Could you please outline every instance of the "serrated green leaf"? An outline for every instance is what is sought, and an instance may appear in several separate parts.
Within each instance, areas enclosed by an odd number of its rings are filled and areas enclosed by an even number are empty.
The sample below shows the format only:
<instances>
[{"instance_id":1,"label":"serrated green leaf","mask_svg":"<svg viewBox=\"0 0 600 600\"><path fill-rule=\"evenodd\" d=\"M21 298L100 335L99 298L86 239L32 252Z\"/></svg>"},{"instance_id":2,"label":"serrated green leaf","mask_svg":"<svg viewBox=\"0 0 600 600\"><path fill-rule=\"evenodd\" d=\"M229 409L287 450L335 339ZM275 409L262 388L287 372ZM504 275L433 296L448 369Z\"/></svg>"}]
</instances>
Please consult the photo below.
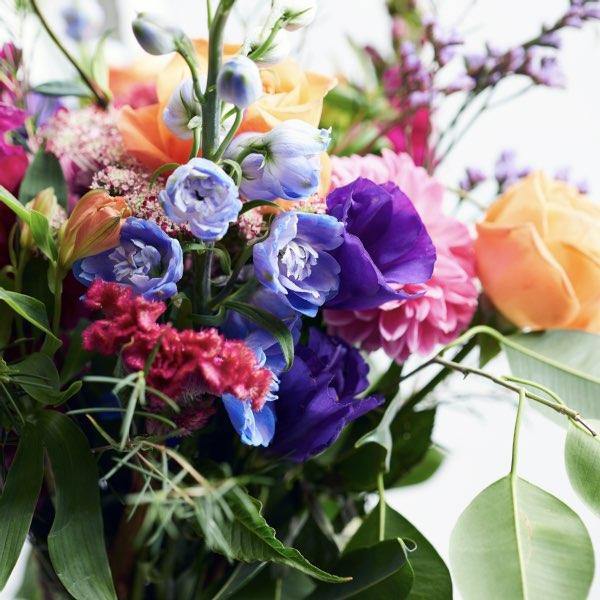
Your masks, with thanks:
<instances>
[{"instance_id":1,"label":"serrated green leaf","mask_svg":"<svg viewBox=\"0 0 600 600\"><path fill-rule=\"evenodd\" d=\"M465 510L457 522L450 540L450 558L453 578L465 600L516 600L523 599L566 600L583 600L587 599L594 572L594 553L589 535L582 521L569 507L547 492L520 478L516 478L513 485L509 475L494 483L478 495Z\"/></svg>"},{"instance_id":2,"label":"serrated green leaf","mask_svg":"<svg viewBox=\"0 0 600 600\"><path fill-rule=\"evenodd\" d=\"M580 426L570 422L565 445L565 462L568 476L572 486L585 503L600 517L600 436L593 436ZM596 432L600 432L600 421L586 421Z\"/></svg>"},{"instance_id":3,"label":"serrated green leaf","mask_svg":"<svg viewBox=\"0 0 600 600\"><path fill-rule=\"evenodd\" d=\"M408 559L414 572L414 582L408 597L412 600L450 600L452 596L452 583L447 566L434 548L422 534L407 520L388 505L386 508L384 534L384 539L409 539L416 544L416 549L408 553ZM380 513L378 504L366 518L345 548L345 553L359 549L372 546L378 542L380 531Z\"/></svg>"},{"instance_id":4,"label":"serrated green leaf","mask_svg":"<svg viewBox=\"0 0 600 600\"><path fill-rule=\"evenodd\" d=\"M291 567L319 580L334 583L345 582L346 578L330 574L310 563L298 550L286 546L277 539L274 529L270 527L260 512L256 501L239 490L235 491L227 496L229 506L235 518L222 526L222 533L228 544L231 558L245 562L273 562Z\"/></svg>"},{"instance_id":5,"label":"serrated green leaf","mask_svg":"<svg viewBox=\"0 0 600 600\"><path fill-rule=\"evenodd\" d=\"M313 593L309 596L309 600L342 600L346 599L361 600L401 600L408 597L413 584L414 574L411 566L407 558L407 550L401 539L393 539L379 542L371 546L355 550L344 555L338 564L338 569L352 574L353 580L347 583L334 586L329 584L319 584Z\"/></svg>"},{"instance_id":6,"label":"serrated green leaf","mask_svg":"<svg viewBox=\"0 0 600 600\"><path fill-rule=\"evenodd\" d=\"M105 546L99 493L97 467L85 436L70 418L61 413L46 411L40 417L44 433L44 440L54 477L56 493L55 502L55 518L48 537L48 549L53 566L62 584L76 600L117 600L112 580Z\"/></svg>"},{"instance_id":7,"label":"serrated green leaf","mask_svg":"<svg viewBox=\"0 0 600 600\"><path fill-rule=\"evenodd\" d=\"M282 350L287 368L290 368L294 359L294 344L292 335L285 323L269 312L246 303L236 301L232 300L228 300L222 304L227 308L237 312L249 320L263 328L271 334L278 342Z\"/></svg>"},{"instance_id":8,"label":"serrated green leaf","mask_svg":"<svg viewBox=\"0 0 600 600\"><path fill-rule=\"evenodd\" d=\"M24 427L19 445L4 485L0 502L0 590L3 589L16 563L29 530L41 487L43 476L43 448L41 436L34 425L29 423Z\"/></svg>"},{"instance_id":9,"label":"serrated green leaf","mask_svg":"<svg viewBox=\"0 0 600 600\"><path fill-rule=\"evenodd\" d=\"M511 336L509 339L524 347L531 354L526 354L508 346L504 346L512 372L517 376L543 385L559 395L566 404L588 418L600 419L600 348L600 335L579 331L554 330L541 333L530 333ZM555 411L535 403L536 407L549 417L563 424L567 423L566 419L557 415ZM534 391L539 394L545 395L538 390Z\"/></svg>"},{"instance_id":10,"label":"serrated green leaf","mask_svg":"<svg viewBox=\"0 0 600 600\"><path fill-rule=\"evenodd\" d=\"M36 153L26 172L19 189L19 201L23 204L25 204L34 198L38 193L47 188L53 188L55 194L59 204L66 209L68 193L66 182L58 159L55 155L40 148Z\"/></svg>"}]
</instances>

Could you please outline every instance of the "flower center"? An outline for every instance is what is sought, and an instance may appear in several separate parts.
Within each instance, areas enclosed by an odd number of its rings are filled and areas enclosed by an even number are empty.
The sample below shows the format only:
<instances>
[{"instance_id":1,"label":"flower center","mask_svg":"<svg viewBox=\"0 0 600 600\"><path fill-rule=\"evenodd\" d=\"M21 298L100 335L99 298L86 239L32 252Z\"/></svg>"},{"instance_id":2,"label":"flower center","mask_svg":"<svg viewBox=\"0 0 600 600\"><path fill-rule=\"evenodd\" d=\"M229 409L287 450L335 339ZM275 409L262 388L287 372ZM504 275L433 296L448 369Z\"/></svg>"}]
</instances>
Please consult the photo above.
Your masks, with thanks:
<instances>
[{"instance_id":1,"label":"flower center","mask_svg":"<svg viewBox=\"0 0 600 600\"><path fill-rule=\"evenodd\" d=\"M317 264L318 254L311 246L300 241L293 240L286 245L284 249L281 250L279 255L281 263L286 269L286 273L287 277L300 281L304 280L311 275L312 267Z\"/></svg>"},{"instance_id":2,"label":"flower center","mask_svg":"<svg viewBox=\"0 0 600 600\"><path fill-rule=\"evenodd\" d=\"M114 250L108 257L114 262L114 271L117 282L130 281L135 278L142 278L146 279L156 276L160 274L161 258L159 251L155 247L147 245L143 242L137 239L132 239Z\"/></svg>"}]
</instances>

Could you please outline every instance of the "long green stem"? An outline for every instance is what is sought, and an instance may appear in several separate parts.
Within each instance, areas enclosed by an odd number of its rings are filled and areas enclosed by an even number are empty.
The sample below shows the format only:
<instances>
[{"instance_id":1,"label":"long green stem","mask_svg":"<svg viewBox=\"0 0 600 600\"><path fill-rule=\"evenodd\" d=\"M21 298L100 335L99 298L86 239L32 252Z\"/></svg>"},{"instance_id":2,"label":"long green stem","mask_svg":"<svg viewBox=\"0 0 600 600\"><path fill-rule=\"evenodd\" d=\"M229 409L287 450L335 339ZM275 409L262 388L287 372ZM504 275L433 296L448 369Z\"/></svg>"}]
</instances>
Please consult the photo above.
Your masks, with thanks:
<instances>
[{"instance_id":1,"label":"long green stem","mask_svg":"<svg viewBox=\"0 0 600 600\"><path fill-rule=\"evenodd\" d=\"M107 95L79 63L69 50L64 45L51 27L40 9L39 5L37 0L30 0L32 9L39 19L43 27L58 48L77 71L83 81L95 97L97 104L104 108L108 106L110 100Z\"/></svg>"},{"instance_id":2,"label":"long green stem","mask_svg":"<svg viewBox=\"0 0 600 600\"><path fill-rule=\"evenodd\" d=\"M63 279L60 275L57 268L57 274L55 278L54 285L54 304L52 324L52 331L57 337L59 332L62 309L62 301Z\"/></svg>"},{"instance_id":3,"label":"long green stem","mask_svg":"<svg viewBox=\"0 0 600 600\"><path fill-rule=\"evenodd\" d=\"M29 259L29 252L22 247L19 257L17 267L15 271L15 281L14 279L15 291L18 293L22 293L23 281L23 275L25 267ZM24 326L23 319L20 315L16 315L16 324L17 334L19 341L19 348L22 355L26 353Z\"/></svg>"},{"instance_id":4,"label":"long green stem","mask_svg":"<svg viewBox=\"0 0 600 600\"><path fill-rule=\"evenodd\" d=\"M379 501L379 530L378 534L380 542L384 541L385 537L386 525L386 506L385 495L384 476L382 472L379 472L377 480L378 485Z\"/></svg>"},{"instance_id":5,"label":"long green stem","mask_svg":"<svg viewBox=\"0 0 600 600\"><path fill-rule=\"evenodd\" d=\"M517 473L516 472L518 455L518 451L520 435L520 431L526 396L523 388L519 390L519 399L516 417L513 437L511 465L510 474L511 478L515 478Z\"/></svg>"},{"instance_id":6,"label":"long green stem","mask_svg":"<svg viewBox=\"0 0 600 600\"><path fill-rule=\"evenodd\" d=\"M236 0L221 0L215 12L211 25L209 35L209 49L207 79L203 105L202 152L205 158L212 159L217 146L220 127L220 107L216 82L222 61L224 30L232 8Z\"/></svg>"},{"instance_id":7,"label":"long green stem","mask_svg":"<svg viewBox=\"0 0 600 600\"><path fill-rule=\"evenodd\" d=\"M234 123L223 140L221 144L216 152L214 156L214 161L219 161L228 147L232 140L235 134L239 128L243 118L243 112L240 108L236 108L235 117Z\"/></svg>"}]
</instances>

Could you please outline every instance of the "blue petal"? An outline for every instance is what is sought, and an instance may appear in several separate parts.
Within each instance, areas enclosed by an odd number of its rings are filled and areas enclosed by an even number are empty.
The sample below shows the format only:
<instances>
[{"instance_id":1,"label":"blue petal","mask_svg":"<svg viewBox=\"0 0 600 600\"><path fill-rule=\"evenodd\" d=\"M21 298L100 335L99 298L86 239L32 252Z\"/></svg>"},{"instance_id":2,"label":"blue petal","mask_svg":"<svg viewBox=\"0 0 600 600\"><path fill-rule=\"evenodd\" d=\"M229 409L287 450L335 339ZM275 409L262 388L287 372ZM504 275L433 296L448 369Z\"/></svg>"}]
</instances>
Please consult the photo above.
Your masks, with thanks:
<instances>
[{"instance_id":1,"label":"blue petal","mask_svg":"<svg viewBox=\"0 0 600 600\"><path fill-rule=\"evenodd\" d=\"M229 394L225 394L222 399L229 417L234 428L240 436L242 443L253 446L268 446L274 436L275 428L275 418L273 410L268 402L266 403L261 410L256 412L252 410L250 402L240 400Z\"/></svg>"}]
</instances>

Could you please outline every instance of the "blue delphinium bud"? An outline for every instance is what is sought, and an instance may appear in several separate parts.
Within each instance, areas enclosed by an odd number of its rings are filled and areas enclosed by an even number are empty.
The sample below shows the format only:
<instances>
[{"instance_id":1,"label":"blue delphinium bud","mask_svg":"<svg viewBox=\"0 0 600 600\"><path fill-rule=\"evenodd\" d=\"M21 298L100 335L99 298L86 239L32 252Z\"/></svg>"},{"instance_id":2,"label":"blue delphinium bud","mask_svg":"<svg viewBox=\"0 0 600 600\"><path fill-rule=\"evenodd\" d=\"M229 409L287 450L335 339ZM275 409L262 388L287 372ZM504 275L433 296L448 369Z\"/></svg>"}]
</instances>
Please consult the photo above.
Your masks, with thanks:
<instances>
[{"instance_id":1,"label":"blue delphinium bud","mask_svg":"<svg viewBox=\"0 0 600 600\"><path fill-rule=\"evenodd\" d=\"M235 183L223 169L214 163L204 158L193 158L188 163L177 168L167 180L166 188L160 194L159 198L169 218L177 224L188 225L193 235L204 241L217 241L225 235L231 222L235 221L242 206Z\"/></svg>"},{"instance_id":2,"label":"blue delphinium bud","mask_svg":"<svg viewBox=\"0 0 600 600\"><path fill-rule=\"evenodd\" d=\"M253 259L256 277L264 286L278 294L295 310L308 316L315 316L319 307L336 295L339 287L340 266L329 252L341 245L343 240L343 224L333 217L327 215L287 212L277 216L272 223L269 236L266 240L255 245L253 249Z\"/></svg>"},{"instance_id":3,"label":"blue delphinium bud","mask_svg":"<svg viewBox=\"0 0 600 600\"><path fill-rule=\"evenodd\" d=\"M72 3L64 7L61 11L61 15L64 21L67 36L78 42L97 36L104 20L104 12L99 3L95 0L87 0L84 2L78 2Z\"/></svg>"},{"instance_id":4,"label":"blue delphinium bud","mask_svg":"<svg viewBox=\"0 0 600 600\"><path fill-rule=\"evenodd\" d=\"M193 136L193 130L189 126L190 121L196 117L200 120L202 109L200 104L196 98L193 87L192 79L188 78L179 84L171 96L168 103L163 112L163 119L170 131L180 139L191 139ZM201 126L199 121L196 126Z\"/></svg>"},{"instance_id":5,"label":"blue delphinium bud","mask_svg":"<svg viewBox=\"0 0 600 600\"><path fill-rule=\"evenodd\" d=\"M115 248L77 261L72 268L77 281L88 287L97 278L130 286L138 294L150 300L161 300L169 298L177 293L177 282L181 279L183 272L183 255L180 243L166 234L156 223L137 218L129 217L121 228L119 245Z\"/></svg>"},{"instance_id":6,"label":"blue delphinium bud","mask_svg":"<svg viewBox=\"0 0 600 600\"><path fill-rule=\"evenodd\" d=\"M243 55L238 55L224 64L219 73L217 84L219 94L222 100L243 109L246 108L258 100L263 94L263 86L259 70L256 64L250 59Z\"/></svg>"},{"instance_id":7,"label":"blue delphinium bud","mask_svg":"<svg viewBox=\"0 0 600 600\"><path fill-rule=\"evenodd\" d=\"M311 24L314 20L316 15L317 5L316 0L277 0L276 7L280 10L285 21L285 29L289 31L295 31Z\"/></svg>"},{"instance_id":8,"label":"blue delphinium bud","mask_svg":"<svg viewBox=\"0 0 600 600\"><path fill-rule=\"evenodd\" d=\"M321 167L321 155L328 147L331 135L329 130L316 128L300 120L288 120L278 125L272 130L265 134L250 133L242 134L235 139L226 152L227 157L240 162L243 176L240 188L241 193L250 200L260 199L267 200L281 199L290 200L303 200L315 194L319 186Z\"/></svg>"},{"instance_id":9,"label":"blue delphinium bud","mask_svg":"<svg viewBox=\"0 0 600 600\"><path fill-rule=\"evenodd\" d=\"M179 28L169 25L163 23L161 17L144 13L140 13L132 23L133 32L140 46L147 52L153 55L162 55L171 53L176 51L178 41L186 39L184 32Z\"/></svg>"},{"instance_id":10,"label":"blue delphinium bud","mask_svg":"<svg viewBox=\"0 0 600 600\"><path fill-rule=\"evenodd\" d=\"M260 67L266 67L276 65L286 59L290 53L291 49L291 44L288 32L281 28L267 44L272 30L259 27L252 32L246 44L247 48L252 60L256 62Z\"/></svg>"}]
</instances>

